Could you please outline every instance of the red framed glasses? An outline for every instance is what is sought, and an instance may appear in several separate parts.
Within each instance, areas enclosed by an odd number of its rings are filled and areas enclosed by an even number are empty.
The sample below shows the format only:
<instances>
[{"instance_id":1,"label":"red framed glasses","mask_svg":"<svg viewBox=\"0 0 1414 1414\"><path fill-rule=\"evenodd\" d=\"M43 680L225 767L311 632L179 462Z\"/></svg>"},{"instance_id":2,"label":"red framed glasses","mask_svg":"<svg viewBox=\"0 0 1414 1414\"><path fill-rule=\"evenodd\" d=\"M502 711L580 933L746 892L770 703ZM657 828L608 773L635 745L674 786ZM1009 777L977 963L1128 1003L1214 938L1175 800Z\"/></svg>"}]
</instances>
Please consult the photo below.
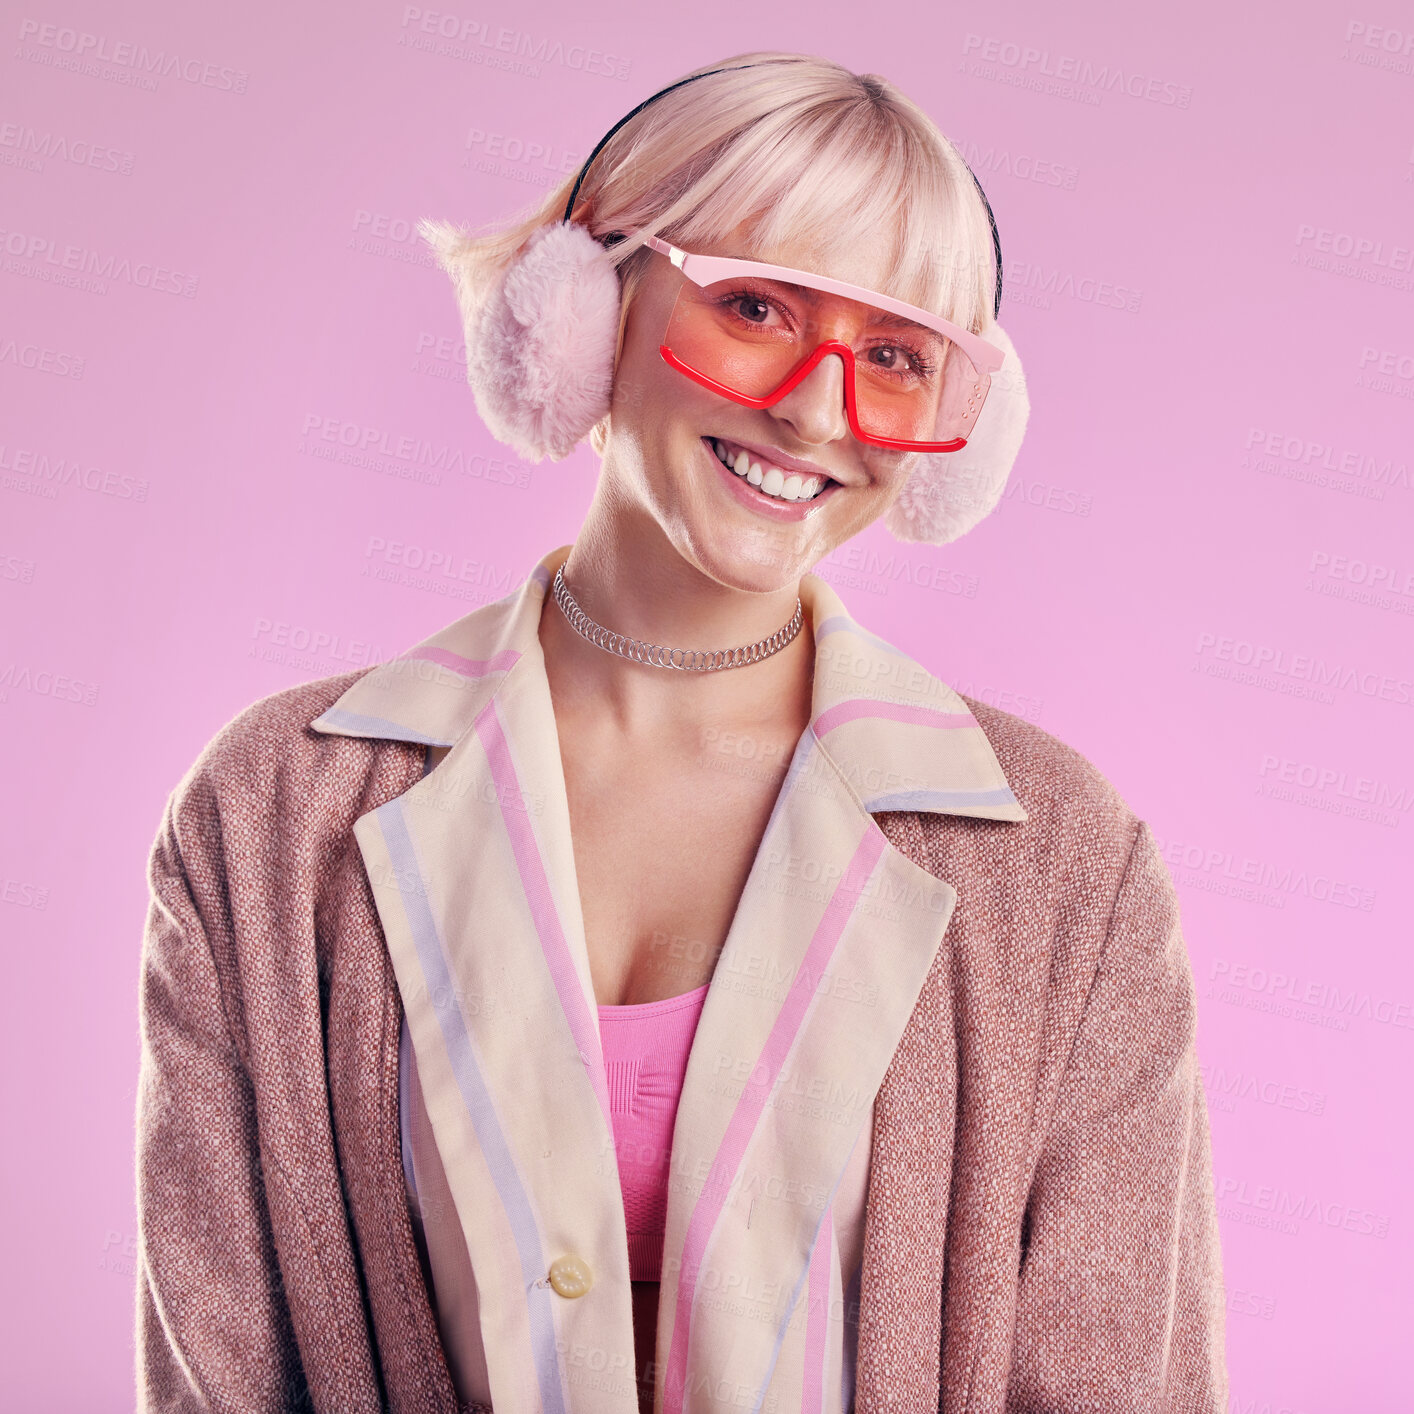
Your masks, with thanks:
<instances>
[{"instance_id":1,"label":"red framed glasses","mask_svg":"<svg viewBox=\"0 0 1414 1414\"><path fill-rule=\"evenodd\" d=\"M709 390L749 407L766 408L782 400L827 357L839 356L845 371L843 394L847 421L857 440L890 449L949 453L965 446L1004 353L978 336L926 310L867 289L805 271L748 260L688 253L652 235L644 243L669 259L685 278L664 329L659 352L669 365Z\"/></svg>"}]
</instances>

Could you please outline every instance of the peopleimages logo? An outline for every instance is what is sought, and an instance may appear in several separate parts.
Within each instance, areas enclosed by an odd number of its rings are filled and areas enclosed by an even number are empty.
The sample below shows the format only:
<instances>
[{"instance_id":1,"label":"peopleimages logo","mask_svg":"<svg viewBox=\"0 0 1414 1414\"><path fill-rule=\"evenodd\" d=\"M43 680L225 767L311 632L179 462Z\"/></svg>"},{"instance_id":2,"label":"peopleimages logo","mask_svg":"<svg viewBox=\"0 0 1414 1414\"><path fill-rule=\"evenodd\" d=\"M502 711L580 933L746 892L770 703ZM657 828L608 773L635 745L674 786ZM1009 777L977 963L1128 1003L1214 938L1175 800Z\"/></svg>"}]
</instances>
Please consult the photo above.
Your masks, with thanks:
<instances>
[{"instance_id":1,"label":"peopleimages logo","mask_svg":"<svg viewBox=\"0 0 1414 1414\"><path fill-rule=\"evenodd\" d=\"M399 43L411 48L538 77L544 64L624 81L629 77L629 59L576 43L566 45L563 41L454 14L411 6L404 7Z\"/></svg>"},{"instance_id":2,"label":"peopleimages logo","mask_svg":"<svg viewBox=\"0 0 1414 1414\"><path fill-rule=\"evenodd\" d=\"M70 165L126 175L132 174L135 159L131 152L81 138L76 139L50 130L40 132L29 126L13 122L0 123L0 160L10 165L20 165L37 172L44 171L45 162L52 159Z\"/></svg>"},{"instance_id":3,"label":"peopleimages logo","mask_svg":"<svg viewBox=\"0 0 1414 1414\"><path fill-rule=\"evenodd\" d=\"M1414 29L1394 29L1387 26L1369 24L1360 20L1353 20L1348 23L1345 33L1345 46L1340 55L1341 60L1405 75L1414 74Z\"/></svg>"},{"instance_id":4,"label":"peopleimages logo","mask_svg":"<svg viewBox=\"0 0 1414 1414\"><path fill-rule=\"evenodd\" d=\"M1346 799L1352 802L1373 805L1396 811L1407 812L1414 807L1414 794L1407 785L1398 785L1389 781L1355 774L1344 769L1265 753L1261 759L1259 774L1260 780L1289 785Z\"/></svg>"},{"instance_id":5,"label":"peopleimages logo","mask_svg":"<svg viewBox=\"0 0 1414 1414\"><path fill-rule=\"evenodd\" d=\"M1249 427L1245 440L1245 449L1291 463L1317 467L1348 476L1356 476L1405 489L1412 487L1408 464L1393 457L1374 454L1351 448L1339 448L1315 438L1278 429Z\"/></svg>"},{"instance_id":6,"label":"peopleimages logo","mask_svg":"<svg viewBox=\"0 0 1414 1414\"><path fill-rule=\"evenodd\" d=\"M1195 642L1196 668L1208 665L1231 668L1229 672L1212 674L1244 681L1304 684L1318 690L1343 690L1405 706L1414 704L1414 678L1402 677L1388 671L1363 668L1308 653L1293 652L1284 647L1201 630Z\"/></svg>"},{"instance_id":7,"label":"peopleimages logo","mask_svg":"<svg viewBox=\"0 0 1414 1414\"><path fill-rule=\"evenodd\" d=\"M1025 153L990 147L984 149L975 142L964 142L959 146L964 158L973 171L982 170L991 174L1002 174L1024 181L1074 190L1078 180L1078 169L1071 165Z\"/></svg>"},{"instance_id":8,"label":"peopleimages logo","mask_svg":"<svg viewBox=\"0 0 1414 1414\"><path fill-rule=\"evenodd\" d=\"M1205 877L1260 890L1269 890L1282 899L1289 897L1302 897L1314 901L1368 912L1373 910L1377 895L1374 889L1284 862L1237 854L1230 850L1191 842L1166 839L1156 834L1155 839L1164 862L1173 868L1189 871L1190 877L1185 881L1206 888ZM1222 888L1213 888L1213 893L1229 892ZM1232 891L1239 897L1245 896L1240 889Z\"/></svg>"},{"instance_id":9,"label":"peopleimages logo","mask_svg":"<svg viewBox=\"0 0 1414 1414\"><path fill-rule=\"evenodd\" d=\"M31 665L11 662L0 669L0 703L7 702L11 691L91 706L96 704L100 688L98 684L41 668L36 670Z\"/></svg>"},{"instance_id":10,"label":"peopleimages logo","mask_svg":"<svg viewBox=\"0 0 1414 1414\"><path fill-rule=\"evenodd\" d=\"M1332 254L1357 260L1368 260L1371 264L1403 272L1414 270L1414 246L1398 245L1387 248L1385 241L1374 237L1317 227L1306 223L1299 223L1297 231L1296 247L1308 247L1322 254Z\"/></svg>"},{"instance_id":11,"label":"peopleimages logo","mask_svg":"<svg viewBox=\"0 0 1414 1414\"><path fill-rule=\"evenodd\" d=\"M1230 1071L1218 1066L1199 1063L1199 1071L1210 1103L1231 1113L1237 1100L1247 1100L1277 1108L1289 1109L1316 1116L1324 1115L1328 1096L1323 1092L1308 1089L1293 1083L1240 1070Z\"/></svg>"},{"instance_id":12,"label":"peopleimages logo","mask_svg":"<svg viewBox=\"0 0 1414 1414\"><path fill-rule=\"evenodd\" d=\"M1122 65L1096 61L1077 55L1069 55L1032 45L969 32L963 42L964 62L994 66L991 72L983 71L976 76L1004 78L1007 82L1067 96L1067 90L1088 90L1087 101L1097 104L1104 94L1117 94L1174 108L1189 108L1193 93L1191 86L1128 70Z\"/></svg>"},{"instance_id":13,"label":"peopleimages logo","mask_svg":"<svg viewBox=\"0 0 1414 1414\"><path fill-rule=\"evenodd\" d=\"M1246 962L1219 960L1212 962L1206 978L1204 994L1213 999L1340 1032L1349 1032L1352 1019L1414 1031L1414 1002L1362 990L1344 980L1337 982L1280 969L1271 969Z\"/></svg>"},{"instance_id":14,"label":"peopleimages logo","mask_svg":"<svg viewBox=\"0 0 1414 1414\"><path fill-rule=\"evenodd\" d=\"M6 272L55 283L80 285L91 292L105 294L110 281L158 293L194 298L197 292L199 278L150 261L119 257L69 243L62 244L46 234L0 229L0 255L4 255Z\"/></svg>"},{"instance_id":15,"label":"peopleimages logo","mask_svg":"<svg viewBox=\"0 0 1414 1414\"><path fill-rule=\"evenodd\" d=\"M1354 1234L1385 1238L1388 1234L1389 1214L1362 1205L1333 1199L1306 1191L1292 1191L1280 1185L1253 1182L1244 1177L1230 1177L1215 1171L1214 1179L1215 1192L1220 1214L1244 1221L1256 1219L1256 1225L1272 1226L1295 1235L1300 1223L1308 1222Z\"/></svg>"},{"instance_id":16,"label":"peopleimages logo","mask_svg":"<svg viewBox=\"0 0 1414 1414\"><path fill-rule=\"evenodd\" d=\"M347 420L310 413L303 418L298 450L303 454L432 485L441 485L444 473L457 473L476 480L526 489L530 483L530 468L521 464L466 451L450 444L433 442L413 434L401 434Z\"/></svg>"},{"instance_id":17,"label":"peopleimages logo","mask_svg":"<svg viewBox=\"0 0 1414 1414\"><path fill-rule=\"evenodd\" d=\"M154 78L174 78L194 85L243 94L249 80L249 72L159 49L151 50L145 44L112 40L106 36L26 18L20 21L19 41L34 45L36 53L26 54L22 48L15 56L100 77L104 66L128 71L146 80L145 87L155 89Z\"/></svg>"},{"instance_id":18,"label":"peopleimages logo","mask_svg":"<svg viewBox=\"0 0 1414 1414\"><path fill-rule=\"evenodd\" d=\"M149 481L130 474L86 465L72 457L54 456L42 451L0 443L0 473L9 473L5 481L24 479L48 490L72 488L118 499L146 502L149 490Z\"/></svg>"},{"instance_id":19,"label":"peopleimages logo","mask_svg":"<svg viewBox=\"0 0 1414 1414\"><path fill-rule=\"evenodd\" d=\"M80 379L84 376L86 357L62 350L12 338L0 333L0 365L7 364L60 377Z\"/></svg>"}]
</instances>

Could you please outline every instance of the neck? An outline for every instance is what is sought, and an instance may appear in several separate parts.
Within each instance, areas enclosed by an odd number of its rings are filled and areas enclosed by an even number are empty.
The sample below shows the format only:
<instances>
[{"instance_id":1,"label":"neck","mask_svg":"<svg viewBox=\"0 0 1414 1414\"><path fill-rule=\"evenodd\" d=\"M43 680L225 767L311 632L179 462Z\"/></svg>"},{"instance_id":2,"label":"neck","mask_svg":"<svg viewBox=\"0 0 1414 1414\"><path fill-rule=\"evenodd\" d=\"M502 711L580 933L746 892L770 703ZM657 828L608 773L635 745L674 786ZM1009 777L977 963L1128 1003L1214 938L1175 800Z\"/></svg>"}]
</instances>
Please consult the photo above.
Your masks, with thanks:
<instances>
[{"instance_id":1,"label":"neck","mask_svg":"<svg viewBox=\"0 0 1414 1414\"><path fill-rule=\"evenodd\" d=\"M694 733L705 724L748 724L771 729L808 722L814 663L813 634L808 609L796 638L779 652L748 666L705 672L682 671L634 662L588 642L570 626L548 589L538 631L557 711L590 712L628 733ZM671 649L731 649L764 640L787 624L795 612L798 584L762 591L724 586L684 558L654 525L652 533L632 537L619 528L585 527L562 563L566 582L584 614L611 631Z\"/></svg>"}]
</instances>

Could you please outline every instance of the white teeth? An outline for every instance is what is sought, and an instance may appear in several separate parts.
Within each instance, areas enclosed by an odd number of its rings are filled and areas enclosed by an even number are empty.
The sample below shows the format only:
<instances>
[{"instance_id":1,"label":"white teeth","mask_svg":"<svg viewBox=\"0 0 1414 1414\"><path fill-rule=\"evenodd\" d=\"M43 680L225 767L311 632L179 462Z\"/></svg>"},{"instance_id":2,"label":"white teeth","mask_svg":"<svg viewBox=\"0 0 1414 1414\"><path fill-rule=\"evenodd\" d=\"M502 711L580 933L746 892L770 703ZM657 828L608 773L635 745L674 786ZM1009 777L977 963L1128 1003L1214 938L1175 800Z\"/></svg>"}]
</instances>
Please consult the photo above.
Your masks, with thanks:
<instances>
[{"instance_id":1,"label":"white teeth","mask_svg":"<svg viewBox=\"0 0 1414 1414\"><path fill-rule=\"evenodd\" d=\"M712 447L719 460L738 475L767 494L787 501L808 500L820 493L828 479L818 476L806 477L798 473L786 474L782 469L756 461L744 449L735 451L718 439L712 439Z\"/></svg>"}]
</instances>

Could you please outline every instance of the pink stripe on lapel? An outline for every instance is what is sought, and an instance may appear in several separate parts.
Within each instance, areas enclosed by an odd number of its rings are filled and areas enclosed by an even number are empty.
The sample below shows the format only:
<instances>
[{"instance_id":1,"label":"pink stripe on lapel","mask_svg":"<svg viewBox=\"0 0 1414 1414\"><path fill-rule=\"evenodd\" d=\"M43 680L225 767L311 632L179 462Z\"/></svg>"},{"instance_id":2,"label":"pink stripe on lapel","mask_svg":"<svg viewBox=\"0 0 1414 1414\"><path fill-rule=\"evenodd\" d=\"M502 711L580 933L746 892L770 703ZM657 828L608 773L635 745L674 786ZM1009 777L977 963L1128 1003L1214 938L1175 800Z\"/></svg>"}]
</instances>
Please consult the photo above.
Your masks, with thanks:
<instances>
[{"instance_id":1,"label":"pink stripe on lapel","mask_svg":"<svg viewBox=\"0 0 1414 1414\"><path fill-rule=\"evenodd\" d=\"M476 718L475 728L489 762L504 823L541 948L565 1016L596 1095L609 1133L614 1132L598 1032L591 1017L563 930L539 848L530 825L528 812L506 807L505 801L523 798L518 777L494 698Z\"/></svg>"},{"instance_id":2,"label":"pink stripe on lapel","mask_svg":"<svg viewBox=\"0 0 1414 1414\"><path fill-rule=\"evenodd\" d=\"M506 650L486 660L473 660L435 646L417 649L403 655L403 659L425 661L442 666L465 677L474 678L482 677L498 671L508 671L522 655L514 650Z\"/></svg>"},{"instance_id":3,"label":"pink stripe on lapel","mask_svg":"<svg viewBox=\"0 0 1414 1414\"><path fill-rule=\"evenodd\" d=\"M823 711L813 724L817 735L821 736L847 722L865 718L885 719L940 729L953 729L979 726L971 712L949 712L921 706L890 703L871 699L848 699Z\"/></svg>"},{"instance_id":4,"label":"pink stripe on lapel","mask_svg":"<svg viewBox=\"0 0 1414 1414\"><path fill-rule=\"evenodd\" d=\"M691 1323L698 1277L705 1250L755 1129L786 1059L800 1031L817 987L887 842L880 828L868 828L835 890L803 958L765 1044L736 1105L702 1191L689 1218L682 1255L664 1388L664 1414L681 1414Z\"/></svg>"}]
</instances>

